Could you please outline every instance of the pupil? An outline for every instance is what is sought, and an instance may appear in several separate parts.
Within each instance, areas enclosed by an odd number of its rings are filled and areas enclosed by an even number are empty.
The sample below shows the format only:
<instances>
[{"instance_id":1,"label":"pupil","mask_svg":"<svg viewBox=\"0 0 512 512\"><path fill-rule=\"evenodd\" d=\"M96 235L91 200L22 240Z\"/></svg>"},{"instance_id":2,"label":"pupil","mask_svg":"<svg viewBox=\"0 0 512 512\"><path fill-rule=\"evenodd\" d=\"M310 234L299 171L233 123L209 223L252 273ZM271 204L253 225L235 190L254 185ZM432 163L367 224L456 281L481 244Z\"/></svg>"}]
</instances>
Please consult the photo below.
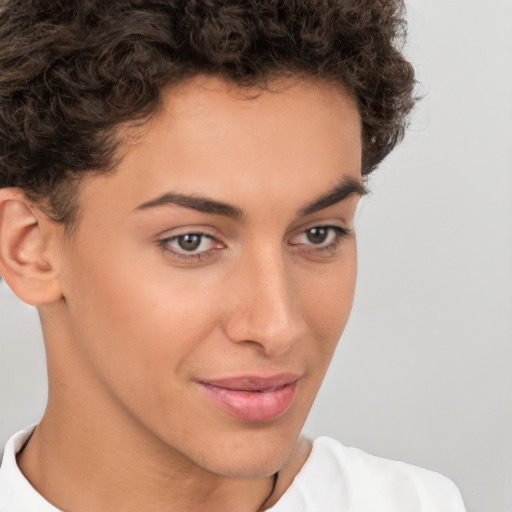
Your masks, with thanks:
<instances>
[{"instance_id":1,"label":"pupil","mask_svg":"<svg viewBox=\"0 0 512 512\"><path fill-rule=\"evenodd\" d=\"M317 227L311 229L307 231L307 235L308 241L314 244L319 244L323 243L327 239L328 233L328 229L323 227Z\"/></svg>"},{"instance_id":2,"label":"pupil","mask_svg":"<svg viewBox=\"0 0 512 512\"><path fill-rule=\"evenodd\" d=\"M178 237L178 241L179 245L183 250L190 251L197 249L200 245L201 241L201 235L195 234L189 234Z\"/></svg>"}]
</instances>

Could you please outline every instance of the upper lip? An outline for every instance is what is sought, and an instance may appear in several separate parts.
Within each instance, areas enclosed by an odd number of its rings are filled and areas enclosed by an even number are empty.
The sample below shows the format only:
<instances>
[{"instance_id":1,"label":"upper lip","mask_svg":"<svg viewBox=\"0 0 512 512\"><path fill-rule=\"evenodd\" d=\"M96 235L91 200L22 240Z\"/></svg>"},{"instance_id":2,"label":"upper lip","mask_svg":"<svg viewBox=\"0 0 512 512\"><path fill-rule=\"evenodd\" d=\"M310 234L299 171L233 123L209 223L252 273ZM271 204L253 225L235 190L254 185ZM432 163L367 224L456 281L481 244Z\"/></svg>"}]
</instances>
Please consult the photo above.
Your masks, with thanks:
<instances>
[{"instance_id":1,"label":"upper lip","mask_svg":"<svg viewBox=\"0 0 512 512\"><path fill-rule=\"evenodd\" d=\"M200 380L199 383L220 388L236 391L261 391L281 387L285 385L294 383L299 380L300 375L295 373L283 373L265 377L263 376L249 375L225 378L218 379Z\"/></svg>"}]
</instances>

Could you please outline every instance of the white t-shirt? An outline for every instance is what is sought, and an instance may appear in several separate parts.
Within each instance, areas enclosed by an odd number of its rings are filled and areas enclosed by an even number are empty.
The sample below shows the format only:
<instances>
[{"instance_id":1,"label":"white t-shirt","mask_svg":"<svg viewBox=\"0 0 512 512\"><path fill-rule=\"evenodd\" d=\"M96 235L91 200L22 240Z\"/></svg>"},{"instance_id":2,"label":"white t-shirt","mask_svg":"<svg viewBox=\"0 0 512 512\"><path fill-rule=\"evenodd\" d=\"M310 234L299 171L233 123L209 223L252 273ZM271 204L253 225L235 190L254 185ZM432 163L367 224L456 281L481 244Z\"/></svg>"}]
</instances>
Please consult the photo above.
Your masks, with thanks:
<instances>
[{"instance_id":1,"label":"white t-shirt","mask_svg":"<svg viewBox=\"0 0 512 512\"><path fill-rule=\"evenodd\" d=\"M347 448L331 438L321 437L314 441L311 454L291 485L278 502L266 512L465 512L464 504L457 488L449 479L437 473L404 463L376 457L354 448ZM46 501L29 483L17 466L16 455L34 430L30 428L14 434L6 445L0 472L0 512L60 512L57 508Z\"/></svg>"}]
</instances>

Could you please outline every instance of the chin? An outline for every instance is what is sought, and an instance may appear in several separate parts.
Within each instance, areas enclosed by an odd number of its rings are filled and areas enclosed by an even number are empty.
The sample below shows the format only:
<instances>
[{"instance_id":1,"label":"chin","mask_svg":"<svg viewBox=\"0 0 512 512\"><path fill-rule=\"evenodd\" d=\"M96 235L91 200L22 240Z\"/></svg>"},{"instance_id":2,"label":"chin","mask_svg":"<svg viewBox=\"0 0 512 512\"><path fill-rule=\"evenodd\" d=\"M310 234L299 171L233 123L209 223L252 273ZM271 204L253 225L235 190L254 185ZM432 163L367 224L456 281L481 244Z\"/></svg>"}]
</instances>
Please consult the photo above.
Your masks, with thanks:
<instances>
[{"instance_id":1,"label":"chin","mask_svg":"<svg viewBox=\"0 0 512 512\"><path fill-rule=\"evenodd\" d=\"M246 432L241 435L220 435L214 446L209 447L202 453L197 453L192 457L196 463L212 473L229 477L240 478L254 478L270 476L280 470L285 464L295 449L300 433L300 429L295 433L271 432Z\"/></svg>"}]
</instances>

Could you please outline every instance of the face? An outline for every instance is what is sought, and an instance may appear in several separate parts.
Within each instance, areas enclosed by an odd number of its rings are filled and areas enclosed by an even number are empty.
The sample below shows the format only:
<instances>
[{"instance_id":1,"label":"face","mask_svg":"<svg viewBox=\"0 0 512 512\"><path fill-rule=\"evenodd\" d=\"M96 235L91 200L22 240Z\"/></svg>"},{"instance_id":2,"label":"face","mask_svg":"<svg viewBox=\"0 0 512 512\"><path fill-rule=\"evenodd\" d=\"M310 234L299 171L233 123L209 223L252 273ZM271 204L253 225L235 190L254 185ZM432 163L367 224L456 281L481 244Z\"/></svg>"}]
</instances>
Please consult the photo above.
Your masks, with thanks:
<instances>
[{"instance_id":1,"label":"face","mask_svg":"<svg viewBox=\"0 0 512 512\"><path fill-rule=\"evenodd\" d=\"M109 403L170 451L212 473L235 476L269 475L280 468L292 451L350 313L356 276L356 246L352 221L361 190L361 166L360 117L352 99L335 89L316 83L286 83L276 92L265 92L249 99L244 92L217 79L201 77L165 92L162 111L125 144L123 158L114 174L90 177L82 183L79 197L81 214L78 228L62 254L60 277L70 338L68 358L73 358L74 376L98 403Z\"/></svg>"}]
</instances>

